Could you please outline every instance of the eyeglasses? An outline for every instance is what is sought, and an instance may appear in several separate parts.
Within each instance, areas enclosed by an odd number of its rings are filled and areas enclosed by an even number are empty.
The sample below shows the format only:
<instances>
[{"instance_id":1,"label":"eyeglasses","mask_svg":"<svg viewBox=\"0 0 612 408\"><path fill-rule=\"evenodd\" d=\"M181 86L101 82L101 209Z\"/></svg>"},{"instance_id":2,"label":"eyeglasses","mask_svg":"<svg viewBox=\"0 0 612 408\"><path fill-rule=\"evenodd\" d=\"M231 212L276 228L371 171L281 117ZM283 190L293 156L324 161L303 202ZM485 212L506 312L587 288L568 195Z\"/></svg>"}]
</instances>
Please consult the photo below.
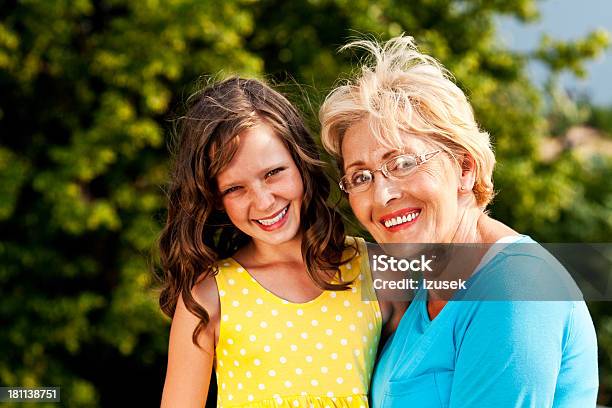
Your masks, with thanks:
<instances>
[{"instance_id":1,"label":"eyeglasses","mask_svg":"<svg viewBox=\"0 0 612 408\"><path fill-rule=\"evenodd\" d=\"M404 154L396 156L385 162L377 170L367 170L369 169L358 170L342 177L339 183L340 189L349 194L361 192L368 190L374 181L374 173L380 172L387 178L402 178L412 174L417 167L431 159L437 154L441 152L441 150L418 155L414 154Z\"/></svg>"}]
</instances>

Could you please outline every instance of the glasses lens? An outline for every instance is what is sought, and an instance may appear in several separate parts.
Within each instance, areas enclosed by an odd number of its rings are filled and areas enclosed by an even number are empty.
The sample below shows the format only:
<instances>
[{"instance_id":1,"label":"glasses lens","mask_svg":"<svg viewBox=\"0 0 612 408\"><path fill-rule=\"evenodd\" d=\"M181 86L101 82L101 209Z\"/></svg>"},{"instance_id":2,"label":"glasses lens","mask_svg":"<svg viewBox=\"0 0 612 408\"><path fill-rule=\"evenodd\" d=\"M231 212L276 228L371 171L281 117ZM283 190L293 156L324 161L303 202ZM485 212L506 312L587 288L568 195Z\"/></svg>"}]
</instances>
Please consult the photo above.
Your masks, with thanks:
<instances>
[{"instance_id":1,"label":"glasses lens","mask_svg":"<svg viewBox=\"0 0 612 408\"><path fill-rule=\"evenodd\" d=\"M357 192L366 190L369 186L373 178L372 173L367 170L361 170L353 173L347 176L343 177L342 183L344 187L347 192Z\"/></svg>"},{"instance_id":2,"label":"glasses lens","mask_svg":"<svg viewBox=\"0 0 612 408\"><path fill-rule=\"evenodd\" d=\"M401 155L403 156L398 156L389 161L386 165L388 173L396 177L400 177L405 176L409 174L416 168L417 164L416 158L411 155Z\"/></svg>"}]
</instances>

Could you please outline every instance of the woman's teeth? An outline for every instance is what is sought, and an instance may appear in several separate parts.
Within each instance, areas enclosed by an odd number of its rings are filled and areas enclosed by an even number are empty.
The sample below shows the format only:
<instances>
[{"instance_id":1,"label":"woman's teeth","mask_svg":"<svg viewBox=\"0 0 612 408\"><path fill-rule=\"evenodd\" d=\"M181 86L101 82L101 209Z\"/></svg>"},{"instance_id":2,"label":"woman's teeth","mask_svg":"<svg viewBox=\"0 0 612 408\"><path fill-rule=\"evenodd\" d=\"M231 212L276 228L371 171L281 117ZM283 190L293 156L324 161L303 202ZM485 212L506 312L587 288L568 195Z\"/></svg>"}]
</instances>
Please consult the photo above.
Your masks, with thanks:
<instances>
[{"instance_id":1,"label":"woman's teeth","mask_svg":"<svg viewBox=\"0 0 612 408\"><path fill-rule=\"evenodd\" d=\"M287 206L276 216L274 218L257 220L256 221L263 225L269 226L274 224L280 220L286 214L288 210L288 206Z\"/></svg>"},{"instance_id":2,"label":"woman's teeth","mask_svg":"<svg viewBox=\"0 0 612 408\"><path fill-rule=\"evenodd\" d=\"M385 221L384 223L385 227L389 228L393 226L399 225L404 223L409 222L415 219L419 216L420 212L419 210L419 212L411 213L407 215L403 216L399 216Z\"/></svg>"}]
</instances>

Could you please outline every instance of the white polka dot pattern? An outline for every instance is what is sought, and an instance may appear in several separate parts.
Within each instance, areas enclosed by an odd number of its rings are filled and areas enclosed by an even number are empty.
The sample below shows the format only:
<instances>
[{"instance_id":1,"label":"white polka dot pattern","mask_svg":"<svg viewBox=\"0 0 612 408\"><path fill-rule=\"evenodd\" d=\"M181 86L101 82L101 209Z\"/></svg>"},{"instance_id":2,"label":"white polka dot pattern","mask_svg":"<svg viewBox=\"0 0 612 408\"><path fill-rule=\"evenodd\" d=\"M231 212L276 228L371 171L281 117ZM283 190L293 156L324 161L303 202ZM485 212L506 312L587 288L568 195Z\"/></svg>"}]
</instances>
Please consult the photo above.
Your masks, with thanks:
<instances>
[{"instance_id":1,"label":"white polka dot pattern","mask_svg":"<svg viewBox=\"0 0 612 408\"><path fill-rule=\"evenodd\" d=\"M378 302L362 302L362 281L357 278L349 291L326 291L312 301L300 304L292 303L275 296L257 283L244 268L231 259L221 262L216 278L220 296L221 310L220 334L215 356L217 379L219 385L218 406L225 407L244 405L251 407L322 407L328 406L367 407L367 394L381 327L381 316ZM360 256L341 268L343 279L354 277L363 272L361 265L367 264ZM365 250L364 242L359 241L360 251Z\"/></svg>"}]
</instances>

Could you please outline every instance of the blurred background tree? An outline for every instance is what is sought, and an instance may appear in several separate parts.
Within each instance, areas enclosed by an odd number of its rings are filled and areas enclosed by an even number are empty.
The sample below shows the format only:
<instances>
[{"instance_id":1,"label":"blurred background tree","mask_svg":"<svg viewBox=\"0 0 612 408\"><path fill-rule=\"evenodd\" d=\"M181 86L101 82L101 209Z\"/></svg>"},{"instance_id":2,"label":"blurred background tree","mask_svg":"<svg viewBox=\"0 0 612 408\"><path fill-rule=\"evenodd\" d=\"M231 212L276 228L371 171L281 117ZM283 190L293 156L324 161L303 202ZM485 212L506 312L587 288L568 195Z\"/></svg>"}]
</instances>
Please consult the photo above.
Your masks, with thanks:
<instances>
[{"instance_id":1,"label":"blurred background tree","mask_svg":"<svg viewBox=\"0 0 612 408\"><path fill-rule=\"evenodd\" d=\"M432 0L396 1L334 0L256 1L252 0L100 1L8 1L0 3L0 280L1 288L0 384L19 386L62 386L62 402L67 406L158 405L164 377L169 324L158 309L149 255L164 219L164 191L173 119L180 115L184 101L204 75L218 77L234 74L269 78L302 107L315 132L318 104L340 76L348 76L356 56L335 52L350 37L370 33L383 40L404 32L415 37L420 47L440 60L452 72L473 103L478 119L493 137L499 163L494 177L499 193L491 209L495 217L543 242L610 242L612 227L612 164L609 150L578 154L565 133L575 125L588 124L610 131L608 108L574 105L551 85L548 98L530 83L525 67L530 57L546 62L554 74L566 70L582 75L584 61L600 53L609 44L606 32L598 31L572 43L543 38L540 49L529 55L507 50L497 40L494 18L504 13L528 22L539 17L535 0ZM591 304L600 344L601 403L612 403L612 319L609 303ZM364 233L346 211L348 225L352 233Z\"/></svg>"}]
</instances>

